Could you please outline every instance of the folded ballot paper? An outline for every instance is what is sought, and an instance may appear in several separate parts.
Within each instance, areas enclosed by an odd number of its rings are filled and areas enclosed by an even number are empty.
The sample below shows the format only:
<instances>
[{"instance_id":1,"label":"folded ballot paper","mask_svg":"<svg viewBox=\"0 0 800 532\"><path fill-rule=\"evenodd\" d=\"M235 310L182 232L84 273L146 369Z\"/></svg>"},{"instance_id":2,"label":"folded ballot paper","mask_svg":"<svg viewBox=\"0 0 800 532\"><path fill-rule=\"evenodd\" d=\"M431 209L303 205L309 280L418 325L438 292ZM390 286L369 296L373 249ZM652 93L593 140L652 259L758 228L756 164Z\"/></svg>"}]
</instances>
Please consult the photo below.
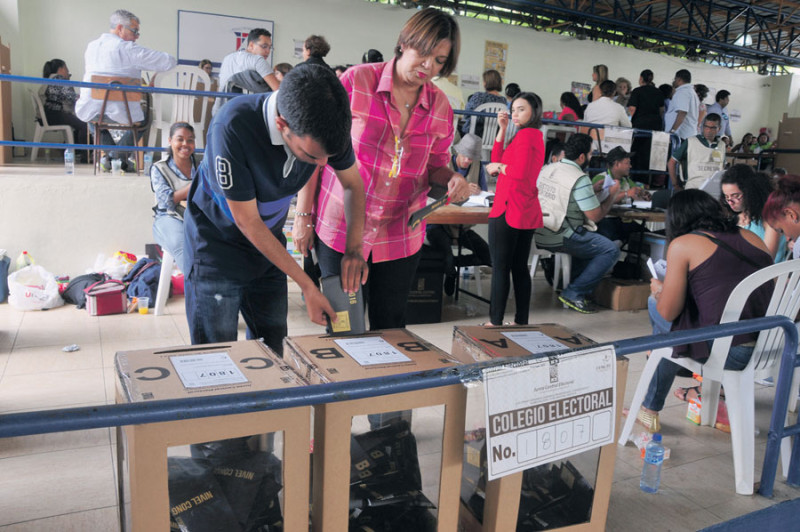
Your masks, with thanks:
<instances>
[{"instance_id":1,"label":"folded ballot paper","mask_svg":"<svg viewBox=\"0 0 800 532\"><path fill-rule=\"evenodd\" d=\"M482 191L476 195L471 195L467 201L462 206L469 207L491 207L493 203L495 195L494 193L487 191Z\"/></svg>"},{"instance_id":2,"label":"folded ballot paper","mask_svg":"<svg viewBox=\"0 0 800 532\"><path fill-rule=\"evenodd\" d=\"M363 297L363 289L353 293L343 291L341 284L340 276L332 276L321 279L323 293L332 305L337 316L335 323L329 319L327 329L329 334L336 336L362 334L366 332L365 321L365 313Z\"/></svg>"},{"instance_id":3,"label":"folded ballot paper","mask_svg":"<svg viewBox=\"0 0 800 532\"><path fill-rule=\"evenodd\" d=\"M647 265L649 269L652 276L660 281L663 281L665 277L667 264L665 260L661 259L655 262L653 262L652 258L648 258Z\"/></svg>"}]
</instances>

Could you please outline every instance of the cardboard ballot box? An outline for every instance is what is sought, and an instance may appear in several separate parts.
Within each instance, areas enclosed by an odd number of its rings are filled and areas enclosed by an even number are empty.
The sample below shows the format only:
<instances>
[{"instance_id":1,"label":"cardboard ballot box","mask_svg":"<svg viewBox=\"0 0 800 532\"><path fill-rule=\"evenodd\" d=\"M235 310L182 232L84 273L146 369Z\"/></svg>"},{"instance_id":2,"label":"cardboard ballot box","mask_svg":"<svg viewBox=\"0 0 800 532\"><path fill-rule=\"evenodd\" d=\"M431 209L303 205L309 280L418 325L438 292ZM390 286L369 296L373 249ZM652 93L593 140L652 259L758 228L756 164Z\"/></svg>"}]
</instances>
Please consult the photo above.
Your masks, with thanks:
<instances>
[{"instance_id":1,"label":"cardboard ballot box","mask_svg":"<svg viewBox=\"0 0 800 532\"><path fill-rule=\"evenodd\" d=\"M647 301L650 294L650 286L649 281L633 280L610 278L604 278L596 288L594 292L594 298L597 304L611 309L617 311L640 310L647 308Z\"/></svg>"},{"instance_id":2,"label":"cardboard ballot box","mask_svg":"<svg viewBox=\"0 0 800 532\"><path fill-rule=\"evenodd\" d=\"M316 531L345 531L350 525L369 527L364 529L385 529L390 515L403 515L393 522L392 530L456 530L458 515L458 492L461 474L465 397L465 390L462 384L410 392L327 404L315 407L314 424L313 497L312 529ZM345 338L322 336L287 337L284 341L284 358L311 383L339 382L450 367L458 363L448 354L407 330L394 329ZM442 455L436 467L429 464L422 465L416 449L417 444ZM423 477L438 474L438 493L420 488L420 469ZM370 416L370 425L383 423L368 432L359 433L364 414ZM431 409L444 407L443 420L428 415ZM405 411L422 408L411 423ZM429 430L432 423L440 423L436 430ZM396 418L384 424L385 417Z\"/></svg>"},{"instance_id":3,"label":"cardboard ballot box","mask_svg":"<svg viewBox=\"0 0 800 532\"><path fill-rule=\"evenodd\" d=\"M464 458L459 525L463 531L551 530L604 530L612 481L616 448L615 443L490 481L487 475L487 460L493 459L493 450L487 450L483 390L471 389L468 399L464 445ZM501 357L516 357L556 350L592 348L596 343L584 335L556 324L500 327L458 326L454 328L452 355L465 363L489 360ZM616 364L616 433L620 430L619 420L625 390L627 359L618 357Z\"/></svg>"},{"instance_id":4,"label":"cardboard ballot box","mask_svg":"<svg viewBox=\"0 0 800 532\"><path fill-rule=\"evenodd\" d=\"M118 429L117 442L122 530L144 531L166 530L193 522L202 523L210 529L235 530L283 522L284 530L300 530L308 525L310 407L288 409L130 426ZM117 403L127 403L216 395L304 386L305 381L263 344L257 341L118 352L114 360L118 377Z\"/></svg>"}]
</instances>

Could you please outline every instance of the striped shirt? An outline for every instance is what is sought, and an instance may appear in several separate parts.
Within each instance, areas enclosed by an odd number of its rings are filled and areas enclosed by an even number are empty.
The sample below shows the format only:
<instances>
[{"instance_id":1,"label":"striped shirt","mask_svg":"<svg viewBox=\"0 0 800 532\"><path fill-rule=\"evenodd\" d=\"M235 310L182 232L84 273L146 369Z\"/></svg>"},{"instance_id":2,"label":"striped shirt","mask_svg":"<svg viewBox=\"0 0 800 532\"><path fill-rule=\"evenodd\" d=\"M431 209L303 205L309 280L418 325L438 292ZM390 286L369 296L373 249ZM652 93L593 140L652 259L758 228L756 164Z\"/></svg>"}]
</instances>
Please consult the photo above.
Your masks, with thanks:
<instances>
[{"instance_id":1,"label":"striped shirt","mask_svg":"<svg viewBox=\"0 0 800 532\"><path fill-rule=\"evenodd\" d=\"M449 164L449 148L454 137L453 113L447 98L436 86L429 82L424 84L404 131L399 129L400 117L399 104L391 100L393 61L358 65L347 70L340 78L350 97L352 116L352 142L366 194L366 214L363 241L363 255L366 260L371 252L373 263L409 257L421 248L425 234L425 223L411 229L408 225L409 215L425 206L430 173ZM339 252L344 252L346 245L346 225L342 187L332 169L328 165L323 169L315 210L317 235L326 245Z\"/></svg>"},{"instance_id":2,"label":"striped shirt","mask_svg":"<svg viewBox=\"0 0 800 532\"><path fill-rule=\"evenodd\" d=\"M559 232L554 232L544 227L535 230L535 246L547 249L557 248L563 246L563 240L570 238L574 232L573 228L577 228L585 224L586 219L583 213L596 208L600 206L588 175L584 175L578 179L574 186L568 205L566 216ZM565 158L562 162L573 163Z\"/></svg>"}]
</instances>

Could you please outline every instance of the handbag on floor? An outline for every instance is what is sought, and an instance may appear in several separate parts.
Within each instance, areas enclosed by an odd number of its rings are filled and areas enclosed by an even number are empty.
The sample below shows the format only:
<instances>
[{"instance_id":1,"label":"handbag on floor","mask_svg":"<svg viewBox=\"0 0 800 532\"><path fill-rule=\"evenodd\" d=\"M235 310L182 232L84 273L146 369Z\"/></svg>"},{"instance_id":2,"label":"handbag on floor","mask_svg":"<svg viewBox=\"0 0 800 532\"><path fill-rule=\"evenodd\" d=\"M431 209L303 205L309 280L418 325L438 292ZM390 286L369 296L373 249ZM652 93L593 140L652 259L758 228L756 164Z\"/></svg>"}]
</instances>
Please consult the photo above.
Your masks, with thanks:
<instances>
[{"instance_id":1,"label":"handbag on floor","mask_svg":"<svg viewBox=\"0 0 800 532\"><path fill-rule=\"evenodd\" d=\"M86 309L90 316L98 316L123 313L127 312L127 298L125 285L121 282L113 279L108 280L99 281L86 288L84 291L86 295Z\"/></svg>"}]
</instances>

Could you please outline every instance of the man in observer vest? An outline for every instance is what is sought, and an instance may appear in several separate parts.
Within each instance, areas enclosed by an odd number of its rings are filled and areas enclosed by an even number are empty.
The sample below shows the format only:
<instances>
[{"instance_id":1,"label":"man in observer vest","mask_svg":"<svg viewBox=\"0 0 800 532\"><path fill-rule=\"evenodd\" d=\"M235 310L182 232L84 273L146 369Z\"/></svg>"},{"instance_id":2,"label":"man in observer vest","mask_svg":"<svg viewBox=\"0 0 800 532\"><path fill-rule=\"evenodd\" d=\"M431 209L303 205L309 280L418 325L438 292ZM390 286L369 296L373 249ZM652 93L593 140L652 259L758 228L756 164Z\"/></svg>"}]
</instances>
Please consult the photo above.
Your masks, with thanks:
<instances>
[{"instance_id":1,"label":"man in observer vest","mask_svg":"<svg viewBox=\"0 0 800 532\"><path fill-rule=\"evenodd\" d=\"M565 146L565 157L559 162L549 164L542 169L537 182L540 203L544 218L544 227L535 231L535 240L537 248L566 253L572 257L571 282L560 294L559 299L566 307L586 314L597 312L587 300L600 281L613 267L619 256L619 248L607 238L596 233L596 223L604 218L613 205L619 189L619 182L610 186L608 197L602 202L598 201L589 178L585 171L591 155L592 138L585 134L572 134Z\"/></svg>"},{"instance_id":2,"label":"man in observer vest","mask_svg":"<svg viewBox=\"0 0 800 532\"><path fill-rule=\"evenodd\" d=\"M687 138L673 153L667 165L671 181L675 190L679 191L685 189L700 188L706 180L718 171L723 169L725 160L725 145L718 136L720 128L721 117L716 113L707 114L704 120L702 134ZM680 181L677 172L677 166L680 162L686 178L685 182Z\"/></svg>"}]
</instances>

